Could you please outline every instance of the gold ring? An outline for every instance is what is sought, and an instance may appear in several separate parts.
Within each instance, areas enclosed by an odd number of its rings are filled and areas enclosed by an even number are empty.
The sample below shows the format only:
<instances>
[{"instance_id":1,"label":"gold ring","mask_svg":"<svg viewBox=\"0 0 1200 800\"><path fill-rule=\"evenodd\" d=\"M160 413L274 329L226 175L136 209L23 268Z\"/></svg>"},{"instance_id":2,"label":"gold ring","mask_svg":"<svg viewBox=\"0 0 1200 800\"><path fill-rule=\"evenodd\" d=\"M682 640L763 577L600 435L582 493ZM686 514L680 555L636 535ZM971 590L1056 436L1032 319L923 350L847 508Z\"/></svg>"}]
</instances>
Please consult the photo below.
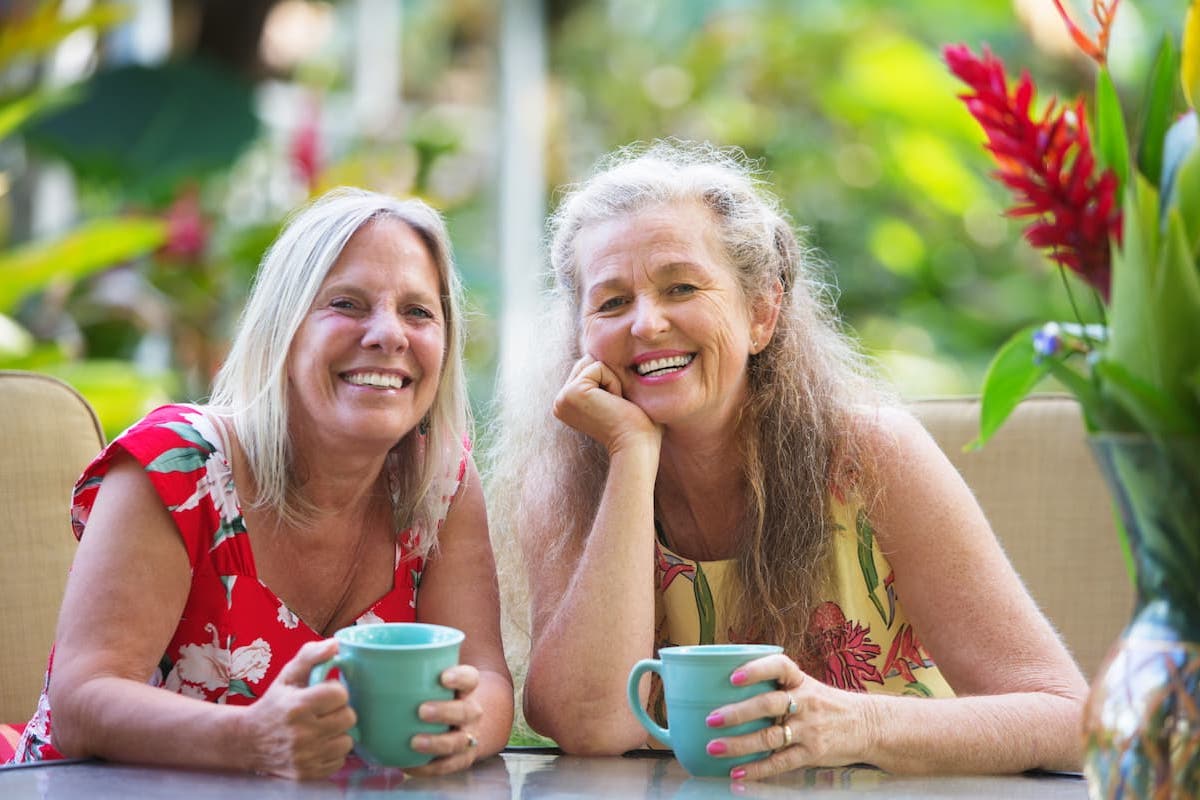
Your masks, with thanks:
<instances>
[{"instance_id":1,"label":"gold ring","mask_svg":"<svg viewBox=\"0 0 1200 800\"><path fill-rule=\"evenodd\" d=\"M475 735L467 731L467 746L469 750L478 746L478 741Z\"/></svg>"},{"instance_id":2,"label":"gold ring","mask_svg":"<svg viewBox=\"0 0 1200 800\"><path fill-rule=\"evenodd\" d=\"M784 738L784 743L777 749L781 750L791 746L793 735L789 725L785 722L779 724L779 726L782 730Z\"/></svg>"}]
</instances>

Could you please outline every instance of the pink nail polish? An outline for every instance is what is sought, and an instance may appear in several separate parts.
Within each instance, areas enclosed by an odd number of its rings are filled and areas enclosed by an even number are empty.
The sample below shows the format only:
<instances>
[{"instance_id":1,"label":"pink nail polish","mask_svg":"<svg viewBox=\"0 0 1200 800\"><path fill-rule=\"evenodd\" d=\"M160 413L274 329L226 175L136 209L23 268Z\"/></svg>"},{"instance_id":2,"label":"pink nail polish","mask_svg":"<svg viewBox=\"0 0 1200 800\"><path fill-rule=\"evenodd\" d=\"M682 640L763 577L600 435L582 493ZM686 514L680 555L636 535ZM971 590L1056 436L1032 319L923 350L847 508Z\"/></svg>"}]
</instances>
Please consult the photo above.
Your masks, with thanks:
<instances>
[{"instance_id":1,"label":"pink nail polish","mask_svg":"<svg viewBox=\"0 0 1200 800\"><path fill-rule=\"evenodd\" d=\"M730 774L730 778L734 780L740 780L745 777L746 773L746 769L739 767L732 769Z\"/></svg>"},{"instance_id":2,"label":"pink nail polish","mask_svg":"<svg viewBox=\"0 0 1200 800\"><path fill-rule=\"evenodd\" d=\"M747 675L744 670L738 669L733 672L730 679L734 685L742 685L747 679Z\"/></svg>"},{"instance_id":3,"label":"pink nail polish","mask_svg":"<svg viewBox=\"0 0 1200 800\"><path fill-rule=\"evenodd\" d=\"M726 744L720 740L712 740L707 745L706 750L709 755L718 756L724 754L727 750Z\"/></svg>"},{"instance_id":4,"label":"pink nail polish","mask_svg":"<svg viewBox=\"0 0 1200 800\"><path fill-rule=\"evenodd\" d=\"M712 712L706 719L706 724L710 727L720 727L724 725L725 721L723 715L719 712Z\"/></svg>"}]
</instances>

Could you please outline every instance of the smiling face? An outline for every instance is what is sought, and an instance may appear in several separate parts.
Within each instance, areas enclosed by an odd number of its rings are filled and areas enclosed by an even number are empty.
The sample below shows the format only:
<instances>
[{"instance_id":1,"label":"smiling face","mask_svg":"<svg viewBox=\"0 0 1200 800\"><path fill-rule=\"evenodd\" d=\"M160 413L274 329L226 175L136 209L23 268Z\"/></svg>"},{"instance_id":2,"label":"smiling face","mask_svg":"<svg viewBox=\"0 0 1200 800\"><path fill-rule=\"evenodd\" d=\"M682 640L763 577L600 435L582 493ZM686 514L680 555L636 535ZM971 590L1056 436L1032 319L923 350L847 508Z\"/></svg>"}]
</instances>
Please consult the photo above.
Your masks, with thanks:
<instances>
[{"instance_id":1,"label":"smiling face","mask_svg":"<svg viewBox=\"0 0 1200 800\"><path fill-rule=\"evenodd\" d=\"M768 307L750 308L715 235L715 220L707 209L695 203L661 206L627 214L584 228L577 237L575 248L580 277L581 349L606 364L619 375L626 398L644 410L653 421L670 427L696 423L706 426L726 426L732 422L745 397L749 354L763 347L773 328L774 313Z\"/></svg>"},{"instance_id":2,"label":"smiling face","mask_svg":"<svg viewBox=\"0 0 1200 800\"><path fill-rule=\"evenodd\" d=\"M309 311L293 339L288 358L289 428L299 439L329 439L343 447L352 444L389 448L415 427L434 401L444 357L445 327L438 270L424 241L414 230L402 222L384 217L365 224L351 237L322 284Z\"/></svg>"}]
</instances>

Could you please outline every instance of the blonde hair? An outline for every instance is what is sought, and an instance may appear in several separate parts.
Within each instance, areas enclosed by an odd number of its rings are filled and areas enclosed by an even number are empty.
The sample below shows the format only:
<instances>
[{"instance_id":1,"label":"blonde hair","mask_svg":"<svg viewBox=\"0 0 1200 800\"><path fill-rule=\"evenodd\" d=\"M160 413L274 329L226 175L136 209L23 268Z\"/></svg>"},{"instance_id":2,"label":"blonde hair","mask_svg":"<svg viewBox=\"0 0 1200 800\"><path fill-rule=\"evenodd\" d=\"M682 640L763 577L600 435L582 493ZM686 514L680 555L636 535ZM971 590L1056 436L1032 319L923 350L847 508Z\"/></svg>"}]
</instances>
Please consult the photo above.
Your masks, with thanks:
<instances>
[{"instance_id":1,"label":"blonde hair","mask_svg":"<svg viewBox=\"0 0 1200 800\"><path fill-rule=\"evenodd\" d=\"M522 396L503 399L503 432L488 470L505 489L494 494L493 518L501 529L522 531L522 521L553 516L563 533L555 543L537 542L544 558L570 557L590 531L607 475L607 454L592 439L554 420L551 402L579 356L580 295L576 240L581 231L609 219L660 206L698 203L710 212L717 237L748 305L772 296L783 285L782 306L772 340L748 361L748 401L739 418L742 465L747 490L745 532L735 554L744 595L730 599L730 626L741 635L779 643L797 658L805 654L808 619L828 576L832 532L829 508L830 489L858 476L869 458L857 432L855 407L892 402L849 337L842 332L833 305L831 288L818 277L819 260L799 242L786 213L742 152L672 139L624 147L605 158L588 181L570 188L547 224L553 283L549 296L550 312L539 347L540 376L519 382Z\"/></svg>"},{"instance_id":2,"label":"blonde hair","mask_svg":"<svg viewBox=\"0 0 1200 800\"><path fill-rule=\"evenodd\" d=\"M423 424L425 435L412 430L393 446L392 457L398 460L400 485L394 512L396 531L412 526L415 550L423 555L435 544L437 523L443 504L437 484L446 475L456 476L470 422L463 367L462 288L455 269L447 230L439 213L419 199L403 199L355 188L340 186L293 214L262 260L229 353L215 379L211 403L212 411L230 417L255 482L253 505L273 510L282 520L294 524L314 521L316 509L298 492L289 432L287 363L290 347L320 288L351 236L366 224L381 219L397 220L411 228L424 242L439 274L445 330L443 366L434 400Z\"/></svg>"}]
</instances>

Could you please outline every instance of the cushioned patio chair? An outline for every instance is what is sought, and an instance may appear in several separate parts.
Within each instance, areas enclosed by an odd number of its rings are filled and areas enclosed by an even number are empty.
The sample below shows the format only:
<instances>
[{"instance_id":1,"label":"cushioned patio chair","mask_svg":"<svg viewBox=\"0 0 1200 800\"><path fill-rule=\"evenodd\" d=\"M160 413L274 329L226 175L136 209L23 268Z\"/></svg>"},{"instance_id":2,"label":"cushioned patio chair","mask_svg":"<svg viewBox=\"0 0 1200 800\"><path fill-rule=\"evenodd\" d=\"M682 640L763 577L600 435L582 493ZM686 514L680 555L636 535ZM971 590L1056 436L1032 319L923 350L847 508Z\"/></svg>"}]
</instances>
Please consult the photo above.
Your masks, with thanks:
<instances>
[{"instance_id":1,"label":"cushioned patio chair","mask_svg":"<svg viewBox=\"0 0 1200 800\"><path fill-rule=\"evenodd\" d=\"M978 398L931 399L914 402L909 406L931 433L973 490L1003 546L1036 601L1057 628L1086 675L1091 678L1132 613L1133 592L1118 540L1110 497L1088 447L1078 405L1074 399L1063 395L1036 395L1022 402L1004 427L980 450L964 453L962 447L977 435L979 408Z\"/></svg>"},{"instance_id":2,"label":"cushioned patio chair","mask_svg":"<svg viewBox=\"0 0 1200 800\"><path fill-rule=\"evenodd\" d=\"M5 609L0 614L0 723L23 723L33 714L39 694L67 575L76 545L69 519L71 490L83 469L105 444L102 429L89 403L69 385L48 375L0 370L0 589Z\"/></svg>"}]
</instances>

